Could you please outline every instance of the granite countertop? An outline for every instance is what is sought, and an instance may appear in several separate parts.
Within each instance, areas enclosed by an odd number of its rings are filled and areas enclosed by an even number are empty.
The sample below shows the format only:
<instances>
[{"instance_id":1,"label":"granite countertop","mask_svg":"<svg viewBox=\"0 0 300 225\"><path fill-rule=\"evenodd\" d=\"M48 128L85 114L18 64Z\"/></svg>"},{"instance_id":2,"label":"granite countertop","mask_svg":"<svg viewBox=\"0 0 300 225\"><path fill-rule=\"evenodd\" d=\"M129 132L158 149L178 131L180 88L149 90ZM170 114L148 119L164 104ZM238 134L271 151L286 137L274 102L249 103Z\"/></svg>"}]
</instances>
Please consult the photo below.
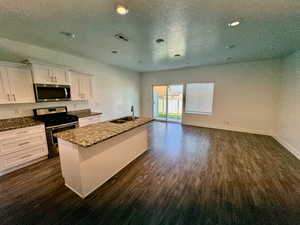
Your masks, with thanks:
<instances>
[{"instance_id":1,"label":"granite countertop","mask_svg":"<svg viewBox=\"0 0 300 225\"><path fill-rule=\"evenodd\" d=\"M95 112L91 112L91 110L89 109L83 109L85 110L69 111L68 113L69 115L73 115L78 117L79 118L83 118L97 115L101 115L103 113Z\"/></svg>"},{"instance_id":2,"label":"granite countertop","mask_svg":"<svg viewBox=\"0 0 300 225\"><path fill-rule=\"evenodd\" d=\"M78 145L82 147L89 147L93 145L104 141L115 136L123 133L127 131L153 121L153 118L148 118L140 117L133 121L129 121L125 123L121 124L112 123L108 121L94 124L83 127L65 131L55 134L55 136L64 140Z\"/></svg>"},{"instance_id":3,"label":"granite countertop","mask_svg":"<svg viewBox=\"0 0 300 225\"><path fill-rule=\"evenodd\" d=\"M21 117L17 118L13 118L0 120L0 132L5 131L22 128L39 125L44 124L40 121L34 120L34 118L32 117Z\"/></svg>"}]
</instances>

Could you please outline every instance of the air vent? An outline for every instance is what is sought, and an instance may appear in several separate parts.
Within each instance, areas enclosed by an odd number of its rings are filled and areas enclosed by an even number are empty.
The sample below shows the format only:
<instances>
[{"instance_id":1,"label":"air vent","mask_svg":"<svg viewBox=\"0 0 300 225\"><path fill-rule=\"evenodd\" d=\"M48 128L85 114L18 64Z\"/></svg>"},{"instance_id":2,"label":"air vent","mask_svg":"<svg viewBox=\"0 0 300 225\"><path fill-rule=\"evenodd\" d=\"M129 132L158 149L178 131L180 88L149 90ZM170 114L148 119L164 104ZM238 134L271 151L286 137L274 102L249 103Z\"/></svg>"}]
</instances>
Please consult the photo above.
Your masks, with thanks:
<instances>
[{"instance_id":1,"label":"air vent","mask_svg":"<svg viewBox=\"0 0 300 225\"><path fill-rule=\"evenodd\" d=\"M227 45L226 48L229 49L235 48L235 45L233 44L229 44L231 45Z\"/></svg>"},{"instance_id":2,"label":"air vent","mask_svg":"<svg viewBox=\"0 0 300 225\"><path fill-rule=\"evenodd\" d=\"M115 37L116 39L128 42L128 38L124 35L120 33L116 34L115 33Z\"/></svg>"},{"instance_id":3,"label":"air vent","mask_svg":"<svg viewBox=\"0 0 300 225\"><path fill-rule=\"evenodd\" d=\"M62 31L59 33L69 38L75 39L76 38L76 34L74 33Z\"/></svg>"}]
</instances>

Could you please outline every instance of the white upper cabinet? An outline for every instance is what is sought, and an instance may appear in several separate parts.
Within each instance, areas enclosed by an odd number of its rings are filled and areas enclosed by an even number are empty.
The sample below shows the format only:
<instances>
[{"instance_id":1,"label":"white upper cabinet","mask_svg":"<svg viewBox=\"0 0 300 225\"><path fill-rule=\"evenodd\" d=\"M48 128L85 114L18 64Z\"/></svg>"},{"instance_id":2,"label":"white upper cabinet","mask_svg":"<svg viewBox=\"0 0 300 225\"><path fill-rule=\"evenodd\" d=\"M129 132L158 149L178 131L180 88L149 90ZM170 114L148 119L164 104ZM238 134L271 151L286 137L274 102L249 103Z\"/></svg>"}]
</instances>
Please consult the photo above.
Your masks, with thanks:
<instances>
[{"instance_id":1,"label":"white upper cabinet","mask_svg":"<svg viewBox=\"0 0 300 225\"><path fill-rule=\"evenodd\" d=\"M32 67L32 71L33 79L34 83L41 84L45 84L64 85L70 85L70 79L69 70L64 68L58 68L49 66L41 65L37 65L33 64Z\"/></svg>"},{"instance_id":2,"label":"white upper cabinet","mask_svg":"<svg viewBox=\"0 0 300 225\"><path fill-rule=\"evenodd\" d=\"M55 81L54 80L52 76L50 68L41 66L32 66L32 74L34 83L45 84L51 84Z\"/></svg>"},{"instance_id":3,"label":"white upper cabinet","mask_svg":"<svg viewBox=\"0 0 300 225\"><path fill-rule=\"evenodd\" d=\"M0 104L23 103L34 103L35 101L34 93L33 84L32 78L30 70L28 66L20 65L0 65Z\"/></svg>"},{"instance_id":4,"label":"white upper cabinet","mask_svg":"<svg viewBox=\"0 0 300 225\"><path fill-rule=\"evenodd\" d=\"M92 76L88 75L82 75L80 81L79 85L80 87L80 93L82 98L86 100L90 99L91 97L92 99Z\"/></svg>"},{"instance_id":5,"label":"white upper cabinet","mask_svg":"<svg viewBox=\"0 0 300 225\"><path fill-rule=\"evenodd\" d=\"M7 67L7 71L8 79L11 89L12 100L16 103L31 103L35 102L35 99L33 85L32 77L29 68L24 66L24 67L17 68L11 67Z\"/></svg>"},{"instance_id":6,"label":"white upper cabinet","mask_svg":"<svg viewBox=\"0 0 300 225\"><path fill-rule=\"evenodd\" d=\"M52 68L52 76L53 76L56 83L62 85L70 85L70 79L69 70L57 68Z\"/></svg>"},{"instance_id":7,"label":"white upper cabinet","mask_svg":"<svg viewBox=\"0 0 300 225\"><path fill-rule=\"evenodd\" d=\"M0 66L0 104L5 104L10 103L10 90L8 84L7 73L5 67Z\"/></svg>"},{"instance_id":8,"label":"white upper cabinet","mask_svg":"<svg viewBox=\"0 0 300 225\"><path fill-rule=\"evenodd\" d=\"M80 91L80 75L78 73L72 72L71 73L71 99L74 100L81 100Z\"/></svg>"},{"instance_id":9,"label":"white upper cabinet","mask_svg":"<svg viewBox=\"0 0 300 225\"><path fill-rule=\"evenodd\" d=\"M92 75L82 73L73 71L72 70L70 75L71 77L71 99L74 100L88 100L92 98Z\"/></svg>"}]
</instances>

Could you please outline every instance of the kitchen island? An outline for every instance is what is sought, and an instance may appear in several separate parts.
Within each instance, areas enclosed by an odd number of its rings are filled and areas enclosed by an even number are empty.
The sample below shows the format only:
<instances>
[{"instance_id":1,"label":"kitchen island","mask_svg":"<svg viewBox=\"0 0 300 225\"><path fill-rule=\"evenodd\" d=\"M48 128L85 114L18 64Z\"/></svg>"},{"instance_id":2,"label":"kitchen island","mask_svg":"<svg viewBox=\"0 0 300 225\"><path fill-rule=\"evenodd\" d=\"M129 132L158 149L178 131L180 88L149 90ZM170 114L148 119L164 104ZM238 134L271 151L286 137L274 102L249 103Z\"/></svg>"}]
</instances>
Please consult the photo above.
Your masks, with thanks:
<instances>
[{"instance_id":1,"label":"kitchen island","mask_svg":"<svg viewBox=\"0 0 300 225\"><path fill-rule=\"evenodd\" d=\"M123 168L148 149L148 135L147 124L153 120L152 118L138 118L131 120L127 118L129 120L120 120L102 122L91 125L62 132L57 134L61 166L62 170L62 175L65 181L65 185L81 197L84 198L112 177Z\"/></svg>"}]
</instances>

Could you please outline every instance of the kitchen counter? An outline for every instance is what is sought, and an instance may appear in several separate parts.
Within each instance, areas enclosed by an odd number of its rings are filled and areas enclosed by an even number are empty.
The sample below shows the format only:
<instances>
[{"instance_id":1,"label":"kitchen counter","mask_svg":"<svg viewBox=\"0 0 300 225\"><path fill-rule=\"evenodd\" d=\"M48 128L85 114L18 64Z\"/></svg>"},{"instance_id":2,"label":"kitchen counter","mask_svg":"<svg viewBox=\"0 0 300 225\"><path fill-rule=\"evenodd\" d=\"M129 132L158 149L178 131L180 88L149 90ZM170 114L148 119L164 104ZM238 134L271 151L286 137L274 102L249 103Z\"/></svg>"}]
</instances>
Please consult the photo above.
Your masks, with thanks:
<instances>
[{"instance_id":1,"label":"kitchen counter","mask_svg":"<svg viewBox=\"0 0 300 225\"><path fill-rule=\"evenodd\" d=\"M69 115L73 115L78 117L79 118L83 118L97 115L101 115L103 113L97 112L91 112L91 110L89 109L83 109L85 110L69 111L68 113Z\"/></svg>"},{"instance_id":2,"label":"kitchen counter","mask_svg":"<svg viewBox=\"0 0 300 225\"><path fill-rule=\"evenodd\" d=\"M21 117L17 118L13 118L0 120L0 132L5 131L22 128L39 125L44 124L40 121L34 120L34 118L32 117Z\"/></svg>"},{"instance_id":3,"label":"kitchen counter","mask_svg":"<svg viewBox=\"0 0 300 225\"><path fill-rule=\"evenodd\" d=\"M118 124L107 121L98 123L91 125L62 132L55 134L56 137L60 138L65 141L67 141L85 148L96 144L104 141L127 131L143 125L154 120L151 118L145 118L141 117L131 121L122 124Z\"/></svg>"}]
</instances>

